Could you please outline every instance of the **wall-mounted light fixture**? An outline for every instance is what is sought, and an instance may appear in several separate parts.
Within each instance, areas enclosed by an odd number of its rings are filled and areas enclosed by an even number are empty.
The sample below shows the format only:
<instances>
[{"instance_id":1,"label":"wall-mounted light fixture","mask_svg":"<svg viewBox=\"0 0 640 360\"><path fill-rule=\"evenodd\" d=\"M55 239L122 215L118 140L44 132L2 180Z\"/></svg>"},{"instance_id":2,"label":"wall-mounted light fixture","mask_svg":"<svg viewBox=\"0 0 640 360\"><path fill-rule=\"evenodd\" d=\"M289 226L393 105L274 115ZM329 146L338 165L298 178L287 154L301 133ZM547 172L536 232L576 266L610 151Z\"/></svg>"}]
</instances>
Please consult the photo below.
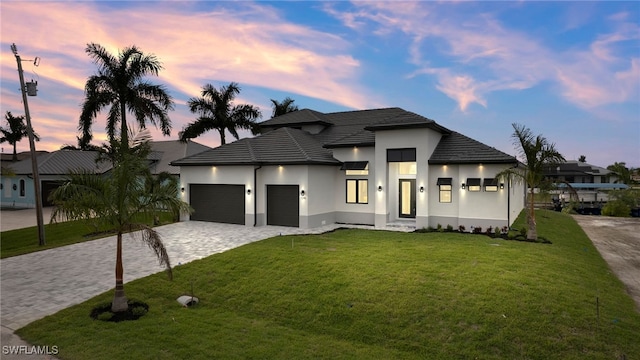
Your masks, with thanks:
<instances>
[{"instance_id":1,"label":"wall-mounted light fixture","mask_svg":"<svg viewBox=\"0 0 640 360\"><path fill-rule=\"evenodd\" d=\"M305 192L303 189L300 193L301 196L305 196Z\"/></svg>"},{"instance_id":2,"label":"wall-mounted light fixture","mask_svg":"<svg viewBox=\"0 0 640 360\"><path fill-rule=\"evenodd\" d=\"M181 192L184 193L185 189L184 187L181 187Z\"/></svg>"},{"instance_id":3,"label":"wall-mounted light fixture","mask_svg":"<svg viewBox=\"0 0 640 360\"><path fill-rule=\"evenodd\" d=\"M251 195L251 189L247 189L247 195Z\"/></svg>"},{"instance_id":4,"label":"wall-mounted light fixture","mask_svg":"<svg viewBox=\"0 0 640 360\"><path fill-rule=\"evenodd\" d=\"M500 189L504 189L504 183L500 183Z\"/></svg>"},{"instance_id":5,"label":"wall-mounted light fixture","mask_svg":"<svg viewBox=\"0 0 640 360\"><path fill-rule=\"evenodd\" d=\"M424 191L424 186L421 186L419 190L422 194Z\"/></svg>"},{"instance_id":6,"label":"wall-mounted light fixture","mask_svg":"<svg viewBox=\"0 0 640 360\"><path fill-rule=\"evenodd\" d=\"M378 187L378 192L381 192L383 189L381 185L379 186Z\"/></svg>"},{"instance_id":7,"label":"wall-mounted light fixture","mask_svg":"<svg viewBox=\"0 0 640 360\"><path fill-rule=\"evenodd\" d=\"M462 183L461 186L462 189L465 189L466 187L465 183Z\"/></svg>"}]
</instances>

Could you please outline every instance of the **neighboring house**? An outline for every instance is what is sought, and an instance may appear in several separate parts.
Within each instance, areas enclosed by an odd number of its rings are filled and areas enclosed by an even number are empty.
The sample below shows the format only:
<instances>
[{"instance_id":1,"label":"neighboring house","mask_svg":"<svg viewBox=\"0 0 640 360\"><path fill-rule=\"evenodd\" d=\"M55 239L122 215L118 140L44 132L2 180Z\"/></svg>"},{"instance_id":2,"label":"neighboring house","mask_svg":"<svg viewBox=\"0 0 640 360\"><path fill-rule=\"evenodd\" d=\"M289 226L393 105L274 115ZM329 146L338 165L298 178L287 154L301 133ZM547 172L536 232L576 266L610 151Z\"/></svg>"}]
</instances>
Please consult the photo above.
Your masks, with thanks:
<instances>
[{"instance_id":1,"label":"neighboring house","mask_svg":"<svg viewBox=\"0 0 640 360\"><path fill-rule=\"evenodd\" d=\"M247 138L175 161L171 165L180 166L183 197L196 211L186 219L251 225L278 225L310 228L333 223L367 224L382 227L398 222L419 227L464 225L468 231L472 226L489 227L510 225L524 206L524 185L495 179L495 175L506 168L520 165L516 158L442 126L434 121L399 108L330 113L322 113L307 109L286 114L261 123L263 134L253 138Z\"/></svg>"},{"instance_id":2,"label":"neighboring house","mask_svg":"<svg viewBox=\"0 0 640 360\"><path fill-rule=\"evenodd\" d=\"M111 163L107 161L96 162L99 153L95 151L67 150L60 150L48 153L38 155L38 164L43 206L51 206L47 199L50 193L58 187L67 177L70 172L80 170L92 172L99 175L107 174L111 167ZM10 169L14 173L10 176L3 176L1 182L1 204L3 208L35 208L35 192L33 182L31 159L27 159L13 163L5 162L2 165ZM149 164L152 174L156 175L162 171L166 171L179 177L179 168L169 165L171 161L198 153L212 148L192 141L186 142L174 141L151 141L152 152L149 156Z\"/></svg>"},{"instance_id":3,"label":"neighboring house","mask_svg":"<svg viewBox=\"0 0 640 360\"><path fill-rule=\"evenodd\" d=\"M586 202L599 202L608 200L607 191L611 190L628 188L628 186L620 182L616 174L605 168L596 166L583 162L572 160L553 166L546 167L544 171L545 177L558 185L559 190L555 190L551 193L557 194L560 200L570 200L570 192L566 183L576 192L579 201Z\"/></svg>"}]
</instances>

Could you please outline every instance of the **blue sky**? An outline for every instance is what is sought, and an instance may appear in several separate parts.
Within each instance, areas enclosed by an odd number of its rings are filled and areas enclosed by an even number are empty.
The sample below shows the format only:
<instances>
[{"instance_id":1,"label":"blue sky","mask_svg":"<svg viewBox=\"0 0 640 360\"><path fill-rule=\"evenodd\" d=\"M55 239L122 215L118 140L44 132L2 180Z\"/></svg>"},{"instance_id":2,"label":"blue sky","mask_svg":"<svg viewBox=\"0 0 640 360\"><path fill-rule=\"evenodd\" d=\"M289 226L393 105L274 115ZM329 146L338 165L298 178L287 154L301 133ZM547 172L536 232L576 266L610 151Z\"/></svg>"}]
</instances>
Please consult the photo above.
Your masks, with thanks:
<instances>
[{"instance_id":1,"label":"blue sky","mask_svg":"<svg viewBox=\"0 0 640 360\"><path fill-rule=\"evenodd\" d=\"M264 121L271 113L270 100L291 96L299 107L328 112L397 106L435 120L440 124L514 155L511 123L525 124L536 134L543 134L569 160L585 155L589 163L605 167L621 160L633 167L640 167L640 2L209 2L5 1L0 2L1 24L1 108L17 114L24 114L11 44L16 43L22 59L42 58L39 67L23 61L26 79L38 80L39 95L28 99L34 127L42 138L36 148L53 151L65 144L74 144L84 82L96 69L84 51L87 43L99 43L114 53L132 44L159 57L165 67L153 82L166 85L177 104L170 115L174 130L167 140L176 139L179 130L194 118L185 105L189 97L198 96L202 86L209 83L217 87L236 81L243 88L237 102L254 104L262 110ZM104 139L104 115L99 115L93 130L98 144ZM219 145L218 135L214 131L195 140L210 146ZM27 150L28 141L21 142L18 150ZM159 131L152 132L157 140L163 139ZM12 151L6 143L2 151Z\"/></svg>"}]
</instances>

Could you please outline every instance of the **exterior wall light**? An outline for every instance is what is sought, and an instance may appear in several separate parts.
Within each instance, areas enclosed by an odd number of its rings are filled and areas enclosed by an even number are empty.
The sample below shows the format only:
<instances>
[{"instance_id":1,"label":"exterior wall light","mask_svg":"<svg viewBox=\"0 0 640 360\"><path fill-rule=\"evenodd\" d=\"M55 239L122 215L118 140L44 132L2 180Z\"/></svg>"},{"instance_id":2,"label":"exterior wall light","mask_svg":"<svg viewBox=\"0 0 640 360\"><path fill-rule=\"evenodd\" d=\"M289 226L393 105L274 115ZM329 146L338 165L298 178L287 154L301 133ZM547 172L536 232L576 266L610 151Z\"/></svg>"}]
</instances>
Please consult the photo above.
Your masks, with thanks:
<instances>
[{"instance_id":1,"label":"exterior wall light","mask_svg":"<svg viewBox=\"0 0 640 360\"><path fill-rule=\"evenodd\" d=\"M504 189L504 183L500 183L500 189Z\"/></svg>"},{"instance_id":2,"label":"exterior wall light","mask_svg":"<svg viewBox=\"0 0 640 360\"><path fill-rule=\"evenodd\" d=\"M464 184L463 182L461 186L463 190L466 188L465 182Z\"/></svg>"},{"instance_id":3,"label":"exterior wall light","mask_svg":"<svg viewBox=\"0 0 640 360\"><path fill-rule=\"evenodd\" d=\"M381 192L383 189L381 185L379 186L378 187L378 192Z\"/></svg>"},{"instance_id":4,"label":"exterior wall light","mask_svg":"<svg viewBox=\"0 0 640 360\"><path fill-rule=\"evenodd\" d=\"M181 187L181 192L184 193L185 189L184 187Z\"/></svg>"},{"instance_id":5,"label":"exterior wall light","mask_svg":"<svg viewBox=\"0 0 640 360\"><path fill-rule=\"evenodd\" d=\"M247 189L247 195L251 195L251 189Z\"/></svg>"},{"instance_id":6,"label":"exterior wall light","mask_svg":"<svg viewBox=\"0 0 640 360\"><path fill-rule=\"evenodd\" d=\"M424 186L421 186L419 190L421 194L422 193L424 192Z\"/></svg>"},{"instance_id":7,"label":"exterior wall light","mask_svg":"<svg viewBox=\"0 0 640 360\"><path fill-rule=\"evenodd\" d=\"M301 196L305 196L305 192L303 189L300 193Z\"/></svg>"}]
</instances>

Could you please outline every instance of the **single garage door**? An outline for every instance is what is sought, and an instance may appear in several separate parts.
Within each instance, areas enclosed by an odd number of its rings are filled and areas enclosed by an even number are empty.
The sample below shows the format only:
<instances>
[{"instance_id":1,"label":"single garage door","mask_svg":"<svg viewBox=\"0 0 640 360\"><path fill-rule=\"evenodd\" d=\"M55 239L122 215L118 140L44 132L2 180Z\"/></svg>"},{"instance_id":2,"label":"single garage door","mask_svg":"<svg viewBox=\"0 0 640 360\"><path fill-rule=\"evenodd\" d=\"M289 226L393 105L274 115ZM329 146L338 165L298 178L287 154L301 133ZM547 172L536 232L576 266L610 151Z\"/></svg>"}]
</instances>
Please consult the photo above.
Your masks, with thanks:
<instances>
[{"instance_id":1,"label":"single garage door","mask_svg":"<svg viewBox=\"0 0 640 360\"><path fill-rule=\"evenodd\" d=\"M267 185L267 225L275 225L282 226L299 227L299 189L298 185Z\"/></svg>"},{"instance_id":2,"label":"single garage door","mask_svg":"<svg viewBox=\"0 0 640 360\"><path fill-rule=\"evenodd\" d=\"M194 211L191 215L191 220L216 222L238 224L245 225L245 185L203 184L190 184L190 204Z\"/></svg>"}]
</instances>

